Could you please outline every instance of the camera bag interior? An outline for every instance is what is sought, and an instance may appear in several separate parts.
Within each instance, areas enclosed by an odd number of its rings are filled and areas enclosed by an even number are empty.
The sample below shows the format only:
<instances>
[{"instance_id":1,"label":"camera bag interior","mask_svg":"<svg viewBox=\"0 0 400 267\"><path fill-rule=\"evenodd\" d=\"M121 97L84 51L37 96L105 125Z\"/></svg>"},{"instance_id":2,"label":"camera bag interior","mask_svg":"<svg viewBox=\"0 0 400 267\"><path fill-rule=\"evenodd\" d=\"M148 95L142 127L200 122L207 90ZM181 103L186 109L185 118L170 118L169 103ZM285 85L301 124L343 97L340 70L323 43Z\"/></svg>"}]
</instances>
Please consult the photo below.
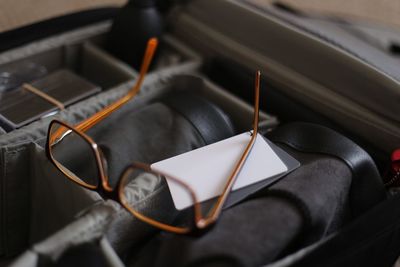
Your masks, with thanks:
<instances>
[{"instance_id":1,"label":"camera bag interior","mask_svg":"<svg viewBox=\"0 0 400 267\"><path fill-rule=\"evenodd\" d=\"M41 119L19 129L7 133L0 128L0 188L1 192L0 229L0 254L4 259L4 265L14 260L12 266L37 266L43 263L42 256L55 260L59 258L70 248L86 243L94 243L107 258L109 266L124 266L120 258L125 259L126 251L156 233L150 226L145 226L112 201L102 201L99 195L77 187L55 170L45 157L43 148L49 122L55 117L73 124L86 118L125 94L134 83L137 72L101 49L110 24L109 16L102 15L97 23L71 28L67 32L55 33L41 40L15 41L17 48L7 47L7 51L0 53L0 66L28 59L38 62L53 70L66 66L102 85L104 92L73 105L53 116ZM274 16L263 14L241 3L233 3L229 1L190 1L184 9L177 9L172 30L165 38L172 51L181 55L181 61L154 71L148 75L140 94L118 114L140 111L173 87L197 92L220 107L232 120L238 132L248 130L252 109L247 103L211 82L203 74L204 61L220 55L214 51L223 51L223 56L241 62L245 69L260 67L266 74L268 83L272 83L278 91L327 117L362 140L379 150L377 159L399 144L398 122L384 116L388 113L382 110L378 115L366 110L363 106L338 93L332 85L338 78L324 68L310 64L310 73L296 73L295 69L306 61L301 58L289 55L288 50L271 50L269 57L261 52L267 47L257 48L258 54L252 50L256 43L265 43L259 40L253 41L256 36L267 36L278 43L267 46L284 48L278 37L290 32L291 46L303 44L305 55L332 60L339 55L343 62L347 62L353 76L343 81L346 89L370 84L372 91L381 86L397 92L398 82L377 71L377 67L354 59L345 52L319 41ZM395 211L399 201L397 196L385 198L375 165L363 151L355 155L363 170L357 173L350 162L333 154L329 156L333 162L340 162L348 172L349 199L360 197L359 203L362 207L360 213L336 231L324 233L322 240L305 244L299 251L288 250L281 254L278 260L267 266L344 266L362 262L367 266L391 266L398 255L398 228L400 216ZM247 43L241 43L244 32L251 34L245 24L238 28L232 27L231 20L235 18L235 14L248 14L250 24L260 22L269 24L265 35L248 36ZM279 136L284 136L284 126L267 136L279 144L284 143ZM266 129L278 123L274 117L263 114L262 126ZM285 143L282 148L290 151L300 149ZM307 132L304 127L290 132L295 135ZM223 11L227 20L223 22L215 19ZM327 96L334 96L335 103L325 102ZM106 126L99 125L98 132L105 131ZM116 114L109 118L115 120L121 115ZM329 65L333 62L327 60L324 64ZM204 31L212 27L214 31ZM340 101L343 105L335 106Z\"/></svg>"}]
</instances>

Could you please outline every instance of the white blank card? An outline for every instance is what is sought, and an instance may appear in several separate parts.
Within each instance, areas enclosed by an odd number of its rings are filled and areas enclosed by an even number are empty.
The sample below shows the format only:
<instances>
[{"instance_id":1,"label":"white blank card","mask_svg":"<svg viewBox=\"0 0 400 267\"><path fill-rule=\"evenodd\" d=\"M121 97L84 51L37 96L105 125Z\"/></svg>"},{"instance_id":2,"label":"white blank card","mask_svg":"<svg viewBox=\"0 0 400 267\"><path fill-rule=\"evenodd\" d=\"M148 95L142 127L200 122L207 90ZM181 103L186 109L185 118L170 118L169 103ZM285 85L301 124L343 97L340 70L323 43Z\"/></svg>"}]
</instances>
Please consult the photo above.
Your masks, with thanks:
<instances>
[{"instance_id":1,"label":"white blank card","mask_svg":"<svg viewBox=\"0 0 400 267\"><path fill-rule=\"evenodd\" d=\"M247 145L251 137L250 133L248 132L197 149L150 165L152 169L178 178L187 184L192 188L200 202L213 198L221 194L225 184L232 172L235 165L239 160ZM233 190L238 189L285 172L289 169L286 166L271 148L262 136L258 135L255 143L233 187ZM186 190L167 179L168 184L175 207L179 210L186 208L193 205L192 200Z\"/></svg>"}]
</instances>

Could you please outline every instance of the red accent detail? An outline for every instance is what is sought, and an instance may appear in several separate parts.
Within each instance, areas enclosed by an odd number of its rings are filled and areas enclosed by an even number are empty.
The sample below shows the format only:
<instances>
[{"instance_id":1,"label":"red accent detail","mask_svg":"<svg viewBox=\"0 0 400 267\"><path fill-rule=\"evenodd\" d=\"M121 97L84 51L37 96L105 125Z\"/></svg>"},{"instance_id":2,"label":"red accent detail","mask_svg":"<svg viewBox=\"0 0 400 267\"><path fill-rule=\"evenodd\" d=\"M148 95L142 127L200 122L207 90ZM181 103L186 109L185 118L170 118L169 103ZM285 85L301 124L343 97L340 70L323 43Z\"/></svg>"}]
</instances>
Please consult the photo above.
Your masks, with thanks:
<instances>
[{"instance_id":1,"label":"red accent detail","mask_svg":"<svg viewBox=\"0 0 400 267\"><path fill-rule=\"evenodd\" d=\"M400 170L400 149L397 149L393 151L391 157L391 162L392 170L396 172L399 172Z\"/></svg>"},{"instance_id":2,"label":"red accent detail","mask_svg":"<svg viewBox=\"0 0 400 267\"><path fill-rule=\"evenodd\" d=\"M394 150L391 155L391 161L388 169L383 177L384 182L385 186L389 188L392 187L400 187L400 148L395 150Z\"/></svg>"},{"instance_id":3,"label":"red accent detail","mask_svg":"<svg viewBox=\"0 0 400 267\"><path fill-rule=\"evenodd\" d=\"M395 150L392 152L391 160L393 161L397 161L400 160L400 148Z\"/></svg>"}]
</instances>

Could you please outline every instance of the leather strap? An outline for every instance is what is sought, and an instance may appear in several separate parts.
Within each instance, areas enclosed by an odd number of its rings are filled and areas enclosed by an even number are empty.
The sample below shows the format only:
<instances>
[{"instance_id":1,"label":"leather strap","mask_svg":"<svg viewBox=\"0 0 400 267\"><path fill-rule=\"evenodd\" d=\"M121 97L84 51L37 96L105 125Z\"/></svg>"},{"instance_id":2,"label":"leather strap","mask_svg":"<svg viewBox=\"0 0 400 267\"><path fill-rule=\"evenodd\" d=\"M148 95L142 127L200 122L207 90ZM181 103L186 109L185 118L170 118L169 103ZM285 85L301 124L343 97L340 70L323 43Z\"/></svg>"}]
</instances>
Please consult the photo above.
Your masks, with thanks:
<instances>
[{"instance_id":1,"label":"leather strap","mask_svg":"<svg viewBox=\"0 0 400 267\"><path fill-rule=\"evenodd\" d=\"M56 106L61 110L63 110L65 109L64 104L47 94L28 83L24 83L22 86L24 89L29 91L40 97L50 103Z\"/></svg>"},{"instance_id":2,"label":"leather strap","mask_svg":"<svg viewBox=\"0 0 400 267\"><path fill-rule=\"evenodd\" d=\"M281 143L301 152L310 153L321 153L341 159L349 166L353 174L352 185L350 191L350 204L353 215L357 216L371 208L375 204L385 199L386 195L382 180L374 162L367 152L347 138L328 128L319 125L308 123L295 122L285 125L279 127L275 130L268 134L268 138L274 142Z\"/></svg>"}]
</instances>

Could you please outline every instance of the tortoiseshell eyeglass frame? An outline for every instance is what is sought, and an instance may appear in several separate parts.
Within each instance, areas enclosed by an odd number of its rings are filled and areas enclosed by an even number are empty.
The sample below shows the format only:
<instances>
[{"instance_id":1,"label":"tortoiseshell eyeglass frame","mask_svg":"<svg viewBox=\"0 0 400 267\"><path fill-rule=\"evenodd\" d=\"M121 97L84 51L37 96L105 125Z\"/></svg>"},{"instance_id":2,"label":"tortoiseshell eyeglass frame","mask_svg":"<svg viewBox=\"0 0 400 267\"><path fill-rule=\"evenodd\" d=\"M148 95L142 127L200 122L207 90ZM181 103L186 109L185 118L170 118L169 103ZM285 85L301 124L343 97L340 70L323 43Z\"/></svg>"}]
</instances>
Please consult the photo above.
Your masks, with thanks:
<instances>
[{"instance_id":1,"label":"tortoiseshell eyeglass frame","mask_svg":"<svg viewBox=\"0 0 400 267\"><path fill-rule=\"evenodd\" d=\"M96 191L105 198L113 199L119 203L133 215L142 221L162 230L178 234L187 234L193 232L203 232L216 222L222 211L224 205L237 177L245 163L256 140L258 132L259 112L259 103L260 71L257 70L255 80L255 98L253 120L253 127L250 140L227 180L221 195L217 199L215 203L206 216L203 216L200 204L193 189L178 178L164 173L152 170L149 164L135 162L128 166L122 174L115 189L110 186L104 163L107 162L98 146L93 139L84 133L88 129L124 103L122 99L108 107L106 112L101 111L91 118L75 126L71 126L64 122L57 120L53 120L50 124L47 137L46 150L47 156L57 169L74 182L88 189ZM134 169L140 169L154 174L163 176L187 189L193 202L193 227L179 226L175 226L164 223L148 217L132 208L130 203L124 193L124 187L127 183L127 180ZM89 144L94 155L99 176L97 184L93 185L87 183L65 170L63 166L53 157L52 148L52 144L59 139L66 135L67 131L71 131L80 136L83 140ZM52 128L58 126L57 131L52 131ZM146 65L146 56L143 64ZM137 84L141 84L140 80ZM150 62L148 62L147 68Z\"/></svg>"}]
</instances>

